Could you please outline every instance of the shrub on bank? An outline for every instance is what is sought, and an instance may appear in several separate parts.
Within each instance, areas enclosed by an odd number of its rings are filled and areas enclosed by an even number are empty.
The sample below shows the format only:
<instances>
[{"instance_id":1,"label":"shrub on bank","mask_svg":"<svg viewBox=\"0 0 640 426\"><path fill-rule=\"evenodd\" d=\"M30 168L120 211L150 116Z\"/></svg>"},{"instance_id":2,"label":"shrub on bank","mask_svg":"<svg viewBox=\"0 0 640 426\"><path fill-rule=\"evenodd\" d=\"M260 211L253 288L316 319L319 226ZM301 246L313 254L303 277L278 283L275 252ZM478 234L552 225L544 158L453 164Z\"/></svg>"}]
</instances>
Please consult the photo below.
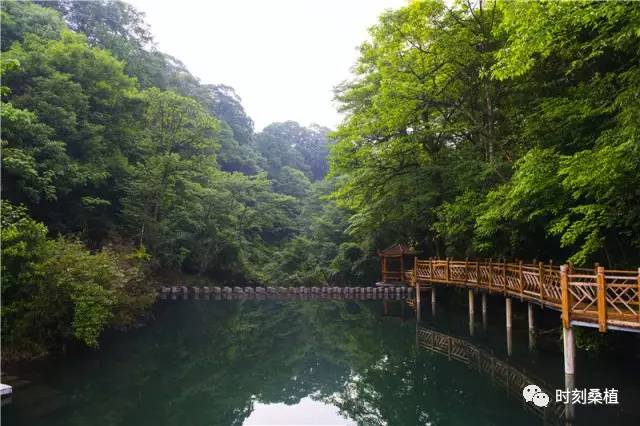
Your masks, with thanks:
<instances>
[{"instance_id":1,"label":"shrub on bank","mask_svg":"<svg viewBox=\"0 0 640 426\"><path fill-rule=\"evenodd\" d=\"M143 274L144 258L139 253L106 247L94 253L90 252L80 241L63 237L49 238L47 227L28 216L25 208L4 201L2 208L2 336L3 356L10 358L26 358L41 355L58 349L72 339L90 347L98 347L99 336L105 328L112 326L121 327L131 324L151 305L155 298L155 291Z\"/></svg>"}]
</instances>

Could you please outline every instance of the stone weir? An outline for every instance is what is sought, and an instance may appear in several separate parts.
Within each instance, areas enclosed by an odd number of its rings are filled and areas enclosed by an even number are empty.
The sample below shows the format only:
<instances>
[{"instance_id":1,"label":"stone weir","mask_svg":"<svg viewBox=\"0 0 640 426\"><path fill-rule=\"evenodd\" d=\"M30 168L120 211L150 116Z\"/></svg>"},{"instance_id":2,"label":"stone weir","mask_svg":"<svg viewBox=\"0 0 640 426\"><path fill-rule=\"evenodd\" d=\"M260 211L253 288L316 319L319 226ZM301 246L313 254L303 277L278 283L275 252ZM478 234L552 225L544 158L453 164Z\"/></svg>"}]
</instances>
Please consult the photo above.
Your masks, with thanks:
<instances>
[{"instance_id":1,"label":"stone weir","mask_svg":"<svg viewBox=\"0 0 640 426\"><path fill-rule=\"evenodd\" d=\"M171 287L162 287L160 291L160 298L173 300L202 299L206 300L237 299L245 299L249 298L260 299L284 298L295 299L405 299L412 298L415 292L413 288L407 287L384 288L374 287L256 287L229 287L209 286L201 287L175 286Z\"/></svg>"}]
</instances>

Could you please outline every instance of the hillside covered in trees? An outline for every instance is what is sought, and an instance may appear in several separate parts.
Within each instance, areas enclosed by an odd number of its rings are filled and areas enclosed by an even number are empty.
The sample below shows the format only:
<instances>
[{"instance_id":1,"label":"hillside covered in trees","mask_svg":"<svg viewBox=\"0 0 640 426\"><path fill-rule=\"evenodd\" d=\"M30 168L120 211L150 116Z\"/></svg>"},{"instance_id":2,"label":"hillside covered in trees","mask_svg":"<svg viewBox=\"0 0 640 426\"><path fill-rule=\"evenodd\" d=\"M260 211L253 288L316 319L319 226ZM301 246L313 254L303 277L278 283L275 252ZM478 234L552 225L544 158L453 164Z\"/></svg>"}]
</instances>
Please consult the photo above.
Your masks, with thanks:
<instances>
[{"instance_id":1,"label":"hillside covered in trees","mask_svg":"<svg viewBox=\"0 0 640 426\"><path fill-rule=\"evenodd\" d=\"M323 180L327 172L328 129L317 126L306 128L294 122L273 123L257 133L231 86L201 84L179 61L156 50L141 13L119 2L2 2L2 252L3 340L6 348L37 354L71 337L94 346L103 327L129 324L153 302L157 284L175 284L196 279L223 284L321 284L331 280L358 280L363 271L353 270L346 243L345 228L347 214L320 198L330 193L334 184Z\"/></svg>"},{"instance_id":2,"label":"hillside covered in trees","mask_svg":"<svg viewBox=\"0 0 640 426\"><path fill-rule=\"evenodd\" d=\"M222 284L323 285L373 282L377 275L375 250L396 242L408 243L426 256L440 256L570 260L579 265L595 262L618 267L638 266L640 254L640 5L632 2L470 2L416 1L382 15L362 45L353 76L335 89L345 119L336 130L290 122L274 123L257 132L232 86L200 83L179 60L157 50L143 15L124 2L108 0L89 2L64 0L53 2L2 2L2 296L3 346L15 356L30 356L57 349L70 340L97 347L99 334L107 327L126 327L148 312L158 285L197 280Z\"/></svg>"}]
</instances>

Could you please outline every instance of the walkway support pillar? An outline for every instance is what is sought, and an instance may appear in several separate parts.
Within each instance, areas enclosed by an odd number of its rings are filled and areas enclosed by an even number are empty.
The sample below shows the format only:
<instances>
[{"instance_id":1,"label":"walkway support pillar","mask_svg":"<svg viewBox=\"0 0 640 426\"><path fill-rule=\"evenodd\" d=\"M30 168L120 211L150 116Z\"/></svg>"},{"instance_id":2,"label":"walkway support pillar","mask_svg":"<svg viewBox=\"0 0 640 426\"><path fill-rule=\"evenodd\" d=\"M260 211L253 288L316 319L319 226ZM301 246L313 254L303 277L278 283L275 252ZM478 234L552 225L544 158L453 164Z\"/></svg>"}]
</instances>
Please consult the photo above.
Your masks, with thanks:
<instances>
[{"instance_id":1,"label":"walkway support pillar","mask_svg":"<svg viewBox=\"0 0 640 426\"><path fill-rule=\"evenodd\" d=\"M565 390L571 392L575 387L575 343L574 338L573 329L570 325L569 327L563 327L563 344L564 360L565 382ZM570 400L565 406L565 416L567 421L572 421L575 417L575 408L573 404L572 405Z\"/></svg>"},{"instance_id":2,"label":"walkway support pillar","mask_svg":"<svg viewBox=\"0 0 640 426\"><path fill-rule=\"evenodd\" d=\"M419 280L416 280L416 317L417 321L421 321L421 289Z\"/></svg>"},{"instance_id":3,"label":"walkway support pillar","mask_svg":"<svg viewBox=\"0 0 640 426\"><path fill-rule=\"evenodd\" d=\"M472 289L469 289L468 292L469 314L469 327L470 335L473 336L474 334L474 317L475 313L474 308L474 294Z\"/></svg>"},{"instance_id":4,"label":"walkway support pillar","mask_svg":"<svg viewBox=\"0 0 640 426\"><path fill-rule=\"evenodd\" d=\"M573 329L572 327L564 328L563 326L563 341L564 363L564 368L565 374L575 375L575 345Z\"/></svg>"},{"instance_id":5,"label":"walkway support pillar","mask_svg":"<svg viewBox=\"0 0 640 426\"><path fill-rule=\"evenodd\" d=\"M505 301L506 328L507 336L507 352L508 356L512 356L512 303L511 298L506 298Z\"/></svg>"},{"instance_id":6,"label":"walkway support pillar","mask_svg":"<svg viewBox=\"0 0 640 426\"><path fill-rule=\"evenodd\" d=\"M561 297L562 319L563 328L569 328L571 320L570 315L570 295L568 289L568 276L567 265L562 265L560 268L560 277Z\"/></svg>"},{"instance_id":7,"label":"walkway support pillar","mask_svg":"<svg viewBox=\"0 0 640 426\"><path fill-rule=\"evenodd\" d=\"M566 425L573 425L575 418L575 406L571 402L571 396L569 396L569 402L565 404L565 415ZM572 394L575 388L575 376L572 374L565 374L565 390L569 392L568 396Z\"/></svg>"},{"instance_id":8,"label":"walkway support pillar","mask_svg":"<svg viewBox=\"0 0 640 426\"><path fill-rule=\"evenodd\" d=\"M529 346L529 350L533 350L535 347L535 329L534 320L533 305L530 303L527 304L528 316L528 326Z\"/></svg>"},{"instance_id":9,"label":"walkway support pillar","mask_svg":"<svg viewBox=\"0 0 640 426\"><path fill-rule=\"evenodd\" d=\"M487 297L486 293L482 293L482 316L483 330L486 331L487 327Z\"/></svg>"},{"instance_id":10,"label":"walkway support pillar","mask_svg":"<svg viewBox=\"0 0 640 426\"><path fill-rule=\"evenodd\" d=\"M435 316L436 314L436 289L434 284L432 284L431 295L431 304L432 316Z\"/></svg>"}]
</instances>

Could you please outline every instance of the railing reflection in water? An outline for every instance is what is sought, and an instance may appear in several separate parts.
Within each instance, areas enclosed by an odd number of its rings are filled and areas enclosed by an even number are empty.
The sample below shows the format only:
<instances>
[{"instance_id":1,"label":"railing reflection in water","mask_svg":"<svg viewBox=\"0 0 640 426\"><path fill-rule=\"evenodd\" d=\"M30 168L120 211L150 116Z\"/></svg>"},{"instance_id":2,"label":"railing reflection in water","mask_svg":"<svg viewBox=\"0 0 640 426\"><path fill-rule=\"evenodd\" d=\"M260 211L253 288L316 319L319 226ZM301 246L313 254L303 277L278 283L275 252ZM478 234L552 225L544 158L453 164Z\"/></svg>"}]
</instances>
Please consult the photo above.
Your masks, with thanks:
<instances>
[{"instance_id":1,"label":"railing reflection in water","mask_svg":"<svg viewBox=\"0 0 640 426\"><path fill-rule=\"evenodd\" d=\"M548 424L570 424L567 420L573 418L573 412L567 414L567 410L573 407L555 403L555 391L548 386L541 380L526 374L513 366L481 349L469 342L425 327L417 322L416 333L416 344L420 348L447 356L451 360L457 361L486 376L497 386L505 390L508 396L523 402L524 408L534 413ZM526 385L537 384L550 398L549 404L543 408L524 402L522 391ZM573 388L572 383L566 383L569 388Z\"/></svg>"}]
</instances>

